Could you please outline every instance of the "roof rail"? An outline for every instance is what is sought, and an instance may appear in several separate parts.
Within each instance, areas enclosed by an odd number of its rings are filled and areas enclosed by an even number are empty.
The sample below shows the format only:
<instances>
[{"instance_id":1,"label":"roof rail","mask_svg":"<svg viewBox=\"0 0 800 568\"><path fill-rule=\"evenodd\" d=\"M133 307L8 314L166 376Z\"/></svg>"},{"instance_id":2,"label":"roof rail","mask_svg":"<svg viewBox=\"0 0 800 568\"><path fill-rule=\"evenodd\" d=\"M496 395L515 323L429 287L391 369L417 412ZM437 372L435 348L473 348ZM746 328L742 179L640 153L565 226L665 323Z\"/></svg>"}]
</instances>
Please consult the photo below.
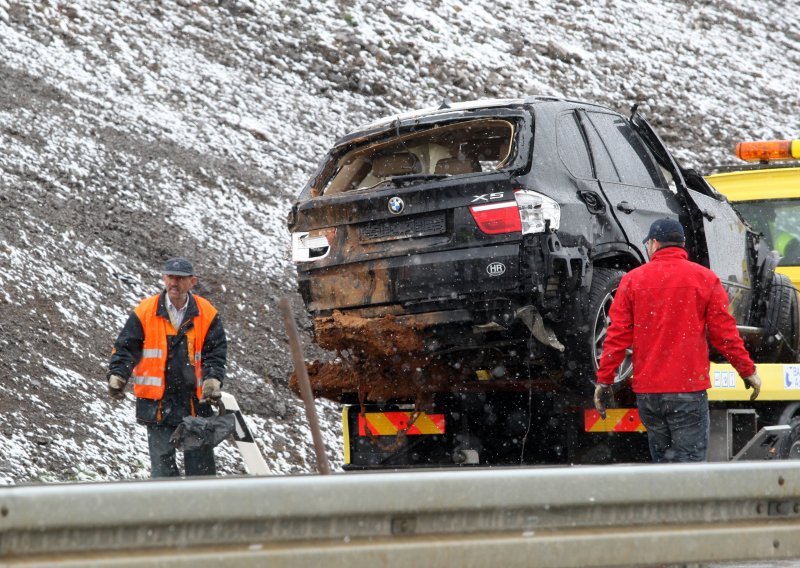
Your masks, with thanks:
<instances>
[{"instance_id":1,"label":"roof rail","mask_svg":"<svg viewBox=\"0 0 800 568\"><path fill-rule=\"evenodd\" d=\"M564 99L558 97L547 95L532 95L527 97L522 101L526 104L535 102L546 101L560 101Z\"/></svg>"}]
</instances>

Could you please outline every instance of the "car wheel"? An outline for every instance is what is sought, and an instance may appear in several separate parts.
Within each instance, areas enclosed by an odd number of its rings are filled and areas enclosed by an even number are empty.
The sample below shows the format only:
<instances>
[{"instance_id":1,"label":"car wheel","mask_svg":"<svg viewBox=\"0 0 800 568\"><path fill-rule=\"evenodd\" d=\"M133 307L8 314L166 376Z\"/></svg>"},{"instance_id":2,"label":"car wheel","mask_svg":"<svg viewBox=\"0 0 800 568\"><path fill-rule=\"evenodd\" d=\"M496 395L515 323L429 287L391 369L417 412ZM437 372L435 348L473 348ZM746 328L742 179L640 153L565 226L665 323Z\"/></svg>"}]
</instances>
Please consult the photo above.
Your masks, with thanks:
<instances>
[{"instance_id":1,"label":"car wheel","mask_svg":"<svg viewBox=\"0 0 800 568\"><path fill-rule=\"evenodd\" d=\"M788 363L797 361L798 343L800 339L800 315L797 292L791 281L786 275L777 273L773 275L772 284L769 289L765 317L766 337L760 349L760 359L766 362L773 362Z\"/></svg>"},{"instance_id":2,"label":"car wheel","mask_svg":"<svg viewBox=\"0 0 800 568\"><path fill-rule=\"evenodd\" d=\"M583 388L594 387L599 360L602 354L602 346L610 324L609 311L621 279L624 275L625 271L603 268L594 268L591 288L588 295L584 310L584 320L585 324L572 343L572 359L576 364L576 372L579 384L575 385ZM631 350L628 350L625 358L618 371L615 386L630 378L633 372Z\"/></svg>"}]
</instances>

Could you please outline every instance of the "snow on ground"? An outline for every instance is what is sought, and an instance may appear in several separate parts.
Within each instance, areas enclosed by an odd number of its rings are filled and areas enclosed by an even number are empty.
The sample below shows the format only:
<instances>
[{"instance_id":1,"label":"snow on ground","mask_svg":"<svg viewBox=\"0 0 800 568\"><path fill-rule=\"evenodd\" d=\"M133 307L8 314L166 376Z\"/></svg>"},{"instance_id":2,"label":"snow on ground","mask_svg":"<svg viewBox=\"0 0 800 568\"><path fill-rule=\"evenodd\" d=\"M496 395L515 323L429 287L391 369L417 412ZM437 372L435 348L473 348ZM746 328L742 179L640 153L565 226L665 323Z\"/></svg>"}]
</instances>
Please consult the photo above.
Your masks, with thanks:
<instances>
[{"instance_id":1,"label":"snow on ground","mask_svg":"<svg viewBox=\"0 0 800 568\"><path fill-rule=\"evenodd\" d=\"M291 203L333 140L364 123L407 110L452 101L540 94L591 100L625 112L636 101L679 158L695 167L730 161L730 150L739 139L800 137L797 86L800 82L800 6L776 1L671 2L544 0L532 2L431 0L280 3L272 0L175 0L143 5L93 0L0 0L0 312L0 483L138 478L148 475L143 428L133 425L133 402L111 403L105 393L105 366L115 334L139 299L158 290L160 262L176 253L192 257L201 272L200 290L219 307L231 341L229 380L225 383L249 418L271 469L280 474L314 470L314 455L301 404L287 389L291 360L275 302L295 289L284 219ZM338 407L319 402L331 459L341 465ZM226 446L218 451L222 474L242 474L244 469L234 450ZM298 297L292 296L300 326L308 328Z\"/></svg>"}]
</instances>

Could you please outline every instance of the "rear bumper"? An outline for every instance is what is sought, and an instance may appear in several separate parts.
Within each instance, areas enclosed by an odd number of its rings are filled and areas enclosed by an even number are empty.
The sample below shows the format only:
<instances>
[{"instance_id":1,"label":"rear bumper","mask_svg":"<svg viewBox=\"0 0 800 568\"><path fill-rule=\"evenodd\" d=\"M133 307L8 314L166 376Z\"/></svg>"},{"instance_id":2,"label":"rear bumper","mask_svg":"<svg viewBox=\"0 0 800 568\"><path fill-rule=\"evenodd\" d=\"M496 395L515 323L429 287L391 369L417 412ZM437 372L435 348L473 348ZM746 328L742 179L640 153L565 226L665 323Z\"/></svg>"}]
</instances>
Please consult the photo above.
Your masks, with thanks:
<instances>
[{"instance_id":1,"label":"rear bumper","mask_svg":"<svg viewBox=\"0 0 800 568\"><path fill-rule=\"evenodd\" d=\"M298 272L299 289L309 310L316 314L325 314L335 309L350 309L383 305L441 301L449 302L470 296L514 292L522 289L520 269L520 248L518 243L402 256Z\"/></svg>"}]
</instances>

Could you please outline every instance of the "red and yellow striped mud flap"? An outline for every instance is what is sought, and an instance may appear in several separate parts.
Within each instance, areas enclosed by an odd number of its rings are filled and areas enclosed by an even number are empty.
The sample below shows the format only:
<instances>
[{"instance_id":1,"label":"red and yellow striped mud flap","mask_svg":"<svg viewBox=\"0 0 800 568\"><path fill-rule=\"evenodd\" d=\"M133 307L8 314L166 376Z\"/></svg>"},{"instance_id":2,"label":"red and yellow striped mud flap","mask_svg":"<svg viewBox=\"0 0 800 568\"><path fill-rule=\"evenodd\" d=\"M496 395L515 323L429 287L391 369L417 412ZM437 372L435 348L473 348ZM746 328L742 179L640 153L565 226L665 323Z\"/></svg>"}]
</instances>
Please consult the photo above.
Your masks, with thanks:
<instances>
[{"instance_id":1,"label":"red and yellow striped mud flap","mask_svg":"<svg viewBox=\"0 0 800 568\"><path fill-rule=\"evenodd\" d=\"M586 432L594 433L597 432L645 432L646 430L639 417L637 409L614 408L616 409L606 409L606 418L604 421L595 409L588 409L584 410L584 428Z\"/></svg>"},{"instance_id":2,"label":"red and yellow striped mud flap","mask_svg":"<svg viewBox=\"0 0 800 568\"><path fill-rule=\"evenodd\" d=\"M394 411L392 412L369 412L358 415L358 436L368 436L367 428L372 435L395 435L406 429L413 412ZM429 414L421 413L406 434L411 435L439 435L445 433L445 414Z\"/></svg>"}]
</instances>

